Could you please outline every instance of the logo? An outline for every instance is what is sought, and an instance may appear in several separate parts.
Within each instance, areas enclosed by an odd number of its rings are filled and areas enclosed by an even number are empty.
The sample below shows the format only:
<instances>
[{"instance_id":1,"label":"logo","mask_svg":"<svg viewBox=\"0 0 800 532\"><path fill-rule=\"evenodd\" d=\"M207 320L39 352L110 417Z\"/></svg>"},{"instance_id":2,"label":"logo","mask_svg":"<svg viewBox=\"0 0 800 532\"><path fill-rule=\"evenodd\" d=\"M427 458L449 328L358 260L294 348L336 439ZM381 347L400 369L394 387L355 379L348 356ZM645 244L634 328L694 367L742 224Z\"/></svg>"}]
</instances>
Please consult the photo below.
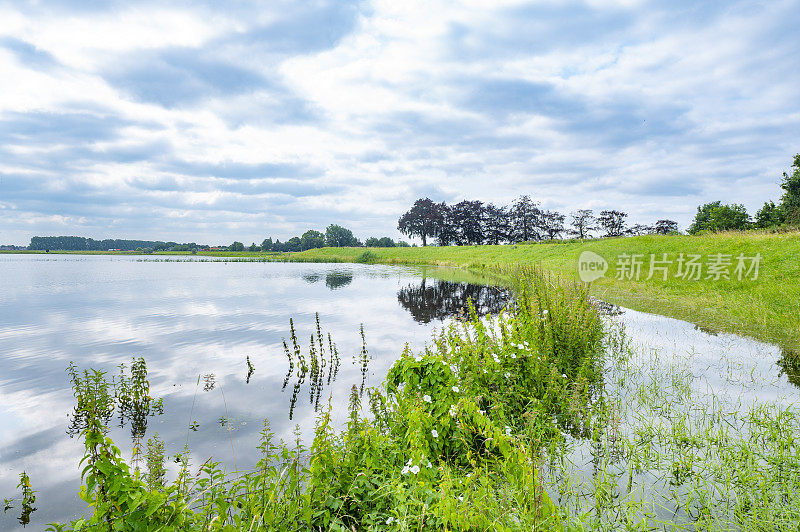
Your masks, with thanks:
<instances>
[{"instance_id":1,"label":"logo","mask_svg":"<svg viewBox=\"0 0 800 532\"><path fill-rule=\"evenodd\" d=\"M608 262L601 256L596 253L589 251L583 251L579 257L578 264L578 273L582 282L589 283L605 276L608 269Z\"/></svg>"}]
</instances>

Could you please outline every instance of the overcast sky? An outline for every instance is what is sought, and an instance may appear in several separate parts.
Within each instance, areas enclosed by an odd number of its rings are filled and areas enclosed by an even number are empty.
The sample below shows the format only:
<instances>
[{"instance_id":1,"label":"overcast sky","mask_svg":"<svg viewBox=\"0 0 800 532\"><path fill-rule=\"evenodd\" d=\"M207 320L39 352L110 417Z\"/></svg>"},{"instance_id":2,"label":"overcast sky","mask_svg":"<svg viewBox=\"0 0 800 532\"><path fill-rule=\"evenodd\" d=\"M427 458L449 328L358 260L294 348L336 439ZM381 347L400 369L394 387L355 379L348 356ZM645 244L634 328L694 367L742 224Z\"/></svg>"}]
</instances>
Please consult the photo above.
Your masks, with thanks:
<instances>
[{"instance_id":1,"label":"overcast sky","mask_svg":"<svg viewBox=\"0 0 800 532\"><path fill-rule=\"evenodd\" d=\"M449 203L472 198L504 204L526 193L551 210L618 208L629 212L632 223L672 217L686 228L698 204L714 200L744 203L752 213L767 199L779 199L781 175L800 146L800 1L729 2L605 0L524 2L493 0L456 2L396 0L380 1L154 2L67 0L0 2L0 243L26 244L32 235L71 235L226 243L235 239L249 243L270 236L284 239L334 222L352 228L357 236L397 236L396 220L419 196Z\"/></svg>"}]
</instances>

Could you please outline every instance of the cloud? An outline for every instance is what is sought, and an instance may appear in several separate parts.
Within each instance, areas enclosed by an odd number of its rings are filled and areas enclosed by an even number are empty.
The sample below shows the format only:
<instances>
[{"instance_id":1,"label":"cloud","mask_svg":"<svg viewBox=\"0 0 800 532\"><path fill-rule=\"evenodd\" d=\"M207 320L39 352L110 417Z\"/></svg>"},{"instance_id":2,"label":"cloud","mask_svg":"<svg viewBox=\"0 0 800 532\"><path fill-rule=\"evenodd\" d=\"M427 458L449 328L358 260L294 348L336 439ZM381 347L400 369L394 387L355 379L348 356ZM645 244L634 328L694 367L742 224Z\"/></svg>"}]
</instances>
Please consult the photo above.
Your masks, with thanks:
<instances>
[{"instance_id":1,"label":"cloud","mask_svg":"<svg viewBox=\"0 0 800 532\"><path fill-rule=\"evenodd\" d=\"M396 220L419 196L447 202L470 198L501 204L530 193L548 209L617 208L628 211L636 224L670 216L687 226L698 204L709 201L742 202L752 211L779 194L780 175L800 148L800 59L796 29L797 0L783 0L756 7L747 2L715 3L587 0L431 2L352 1L274 2L267 6L241 2L158 3L80 2L66 0L0 5L0 92L0 243L26 243L33 234L67 233L195 241L260 240L269 235L285 239L309 228L338 223L353 228L359 236L395 233Z\"/></svg>"}]
</instances>

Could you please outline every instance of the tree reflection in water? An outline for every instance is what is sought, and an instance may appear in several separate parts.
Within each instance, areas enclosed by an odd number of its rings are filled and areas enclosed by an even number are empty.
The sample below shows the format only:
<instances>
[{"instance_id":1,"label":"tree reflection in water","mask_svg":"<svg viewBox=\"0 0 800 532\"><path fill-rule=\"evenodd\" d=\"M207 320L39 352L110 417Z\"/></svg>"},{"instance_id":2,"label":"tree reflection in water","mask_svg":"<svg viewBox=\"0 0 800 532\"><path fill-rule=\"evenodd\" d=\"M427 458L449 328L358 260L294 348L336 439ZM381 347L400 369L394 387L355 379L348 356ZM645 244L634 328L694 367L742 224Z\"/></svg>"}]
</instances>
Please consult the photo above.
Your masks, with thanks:
<instances>
[{"instance_id":1,"label":"tree reflection in water","mask_svg":"<svg viewBox=\"0 0 800 532\"><path fill-rule=\"evenodd\" d=\"M471 300L477 315L481 317L490 313L495 314L499 312L514 300L511 290L498 287L438 280L431 281L423 278L419 285L410 285L399 290L397 297L401 306L410 312L415 321L422 323L428 323L434 320L443 320L449 317L465 315Z\"/></svg>"},{"instance_id":2,"label":"tree reflection in water","mask_svg":"<svg viewBox=\"0 0 800 532\"><path fill-rule=\"evenodd\" d=\"M777 362L777 365L781 368L780 375L785 375L790 383L800 388L800 352L793 349L783 348L781 351L781 356Z\"/></svg>"}]
</instances>

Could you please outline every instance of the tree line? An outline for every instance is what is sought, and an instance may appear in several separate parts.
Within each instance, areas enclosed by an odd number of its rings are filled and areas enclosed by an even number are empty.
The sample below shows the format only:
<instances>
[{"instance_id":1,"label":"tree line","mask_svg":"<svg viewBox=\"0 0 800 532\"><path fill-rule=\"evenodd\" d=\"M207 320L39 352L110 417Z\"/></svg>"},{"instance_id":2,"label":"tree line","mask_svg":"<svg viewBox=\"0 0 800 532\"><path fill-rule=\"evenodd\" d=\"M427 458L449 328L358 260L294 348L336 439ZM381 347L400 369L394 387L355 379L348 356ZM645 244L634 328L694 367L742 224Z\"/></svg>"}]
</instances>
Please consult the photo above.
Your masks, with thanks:
<instances>
[{"instance_id":1,"label":"tree line","mask_svg":"<svg viewBox=\"0 0 800 532\"><path fill-rule=\"evenodd\" d=\"M263 240L260 246L254 243L247 247L241 242L235 242L227 248L232 251L293 252L325 247L410 247L408 243L401 241L395 241L388 236L380 237L368 237L363 243L355 236L351 230L336 224L331 224L326 229L324 233L316 230L309 230L299 236L293 237L283 242L278 239L274 240L270 237Z\"/></svg>"},{"instance_id":2,"label":"tree line","mask_svg":"<svg viewBox=\"0 0 800 532\"><path fill-rule=\"evenodd\" d=\"M421 238L423 245L427 245L429 239L436 239L437 245L471 245L515 243L559 239L567 236L583 239L598 235L606 237L645 234L668 234L678 232L678 224L670 219L659 220L652 225L637 224L629 227L626 222L627 213L616 210L603 210L596 215L592 209L581 209L570 213L569 217L559 212L544 209L527 195L522 195L507 206L499 206L477 200L465 200L455 204L437 203L427 198L418 199L409 211L403 214L398 221L398 230L404 235Z\"/></svg>"},{"instance_id":3,"label":"tree line","mask_svg":"<svg viewBox=\"0 0 800 532\"><path fill-rule=\"evenodd\" d=\"M791 173L783 172L783 179L780 186L784 193L777 204L773 200L766 201L753 218L748 213L744 205L740 204L724 204L720 201L709 202L698 207L696 215L692 224L688 229L688 234L698 234L705 231L743 230L752 229L767 229L800 225L800 154L795 154Z\"/></svg>"},{"instance_id":4,"label":"tree line","mask_svg":"<svg viewBox=\"0 0 800 532\"><path fill-rule=\"evenodd\" d=\"M103 251L112 250L133 251L140 250L161 251L165 250L184 251L189 251L193 249L207 249L208 245L199 245L195 243L181 244L174 242L118 239L109 239L97 240L90 238L74 236L33 236L27 249L34 250Z\"/></svg>"}]
</instances>

